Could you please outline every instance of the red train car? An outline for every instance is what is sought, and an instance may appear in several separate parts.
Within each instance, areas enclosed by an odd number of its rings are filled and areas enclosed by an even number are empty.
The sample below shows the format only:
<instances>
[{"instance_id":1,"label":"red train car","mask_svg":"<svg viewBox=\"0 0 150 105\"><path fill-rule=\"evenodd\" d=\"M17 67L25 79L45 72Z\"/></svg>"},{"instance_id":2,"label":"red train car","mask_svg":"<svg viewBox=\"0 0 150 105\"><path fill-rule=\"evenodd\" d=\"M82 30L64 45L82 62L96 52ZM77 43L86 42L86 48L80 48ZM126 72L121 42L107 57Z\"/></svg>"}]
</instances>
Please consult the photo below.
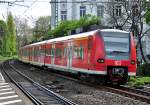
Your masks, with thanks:
<instances>
[{"instance_id":1,"label":"red train car","mask_svg":"<svg viewBox=\"0 0 150 105\"><path fill-rule=\"evenodd\" d=\"M102 30L97 30L69 36L53 39L32 44L26 46L21 48L20 50L19 57L21 61L30 63L36 65L40 66L44 66L58 70L60 70L66 72L75 73L79 75L79 76L84 75L93 76L97 78L99 78L99 80L105 80L108 82L120 84L124 84L127 80L128 76L135 76L136 74L136 51L133 38L131 33L128 32L115 29L106 29Z\"/></svg>"}]
</instances>

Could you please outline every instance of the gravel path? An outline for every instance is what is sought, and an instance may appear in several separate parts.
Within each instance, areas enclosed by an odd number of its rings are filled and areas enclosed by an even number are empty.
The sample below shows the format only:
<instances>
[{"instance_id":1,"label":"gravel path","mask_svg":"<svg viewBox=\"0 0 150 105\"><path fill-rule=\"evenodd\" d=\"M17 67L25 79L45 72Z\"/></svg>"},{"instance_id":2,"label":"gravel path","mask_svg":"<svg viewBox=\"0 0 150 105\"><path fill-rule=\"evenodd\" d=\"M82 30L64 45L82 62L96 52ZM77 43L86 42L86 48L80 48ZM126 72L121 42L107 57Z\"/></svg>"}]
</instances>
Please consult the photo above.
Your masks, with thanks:
<instances>
[{"instance_id":1,"label":"gravel path","mask_svg":"<svg viewBox=\"0 0 150 105\"><path fill-rule=\"evenodd\" d=\"M59 78L55 76L49 72L44 70L40 70L31 66L32 65L24 65L24 64L17 61L15 62L14 63L15 67L17 68L23 73L30 77L34 80L47 87L48 88L53 90L61 95L62 95L67 98L80 105L149 105L147 103L132 99L119 95L112 93L101 90L96 89L92 87L87 86L71 81L65 79Z\"/></svg>"}]
</instances>

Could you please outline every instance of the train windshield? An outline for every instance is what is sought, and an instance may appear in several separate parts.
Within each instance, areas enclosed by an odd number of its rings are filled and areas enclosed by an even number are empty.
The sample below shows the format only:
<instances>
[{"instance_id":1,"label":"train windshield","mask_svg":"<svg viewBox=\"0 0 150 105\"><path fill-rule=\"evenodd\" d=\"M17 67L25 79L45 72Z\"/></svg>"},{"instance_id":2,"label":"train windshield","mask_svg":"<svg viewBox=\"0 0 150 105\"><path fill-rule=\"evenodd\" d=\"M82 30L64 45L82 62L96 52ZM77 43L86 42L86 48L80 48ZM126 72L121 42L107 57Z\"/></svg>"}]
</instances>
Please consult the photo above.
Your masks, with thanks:
<instances>
[{"instance_id":1,"label":"train windshield","mask_svg":"<svg viewBox=\"0 0 150 105\"><path fill-rule=\"evenodd\" d=\"M129 48L129 41L130 43L129 39L130 41L129 37L129 33L112 32L101 32L104 39L106 52L106 57L110 59L119 60L125 60L129 59L129 51L130 53Z\"/></svg>"}]
</instances>

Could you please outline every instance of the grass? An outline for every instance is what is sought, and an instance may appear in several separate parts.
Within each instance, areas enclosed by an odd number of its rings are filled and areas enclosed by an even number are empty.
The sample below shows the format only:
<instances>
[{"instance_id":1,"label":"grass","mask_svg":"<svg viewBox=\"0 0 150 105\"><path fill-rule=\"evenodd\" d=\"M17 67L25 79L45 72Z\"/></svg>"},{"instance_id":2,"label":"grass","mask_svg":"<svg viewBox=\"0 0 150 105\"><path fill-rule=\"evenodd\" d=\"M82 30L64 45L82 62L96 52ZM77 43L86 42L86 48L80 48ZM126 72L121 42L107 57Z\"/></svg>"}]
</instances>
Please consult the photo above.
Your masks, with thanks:
<instances>
[{"instance_id":1,"label":"grass","mask_svg":"<svg viewBox=\"0 0 150 105\"><path fill-rule=\"evenodd\" d=\"M128 83L129 86L135 87L144 86L142 85L150 84L150 77L134 77L136 78L132 77L131 77Z\"/></svg>"},{"instance_id":2,"label":"grass","mask_svg":"<svg viewBox=\"0 0 150 105\"><path fill-rule=\"evenodd\" d=\"M0 61L4 61L10 59L14 59L12 58L16 59L19 58L17 56L5 57L0 55Z\"/></svg>"}]
</instances>

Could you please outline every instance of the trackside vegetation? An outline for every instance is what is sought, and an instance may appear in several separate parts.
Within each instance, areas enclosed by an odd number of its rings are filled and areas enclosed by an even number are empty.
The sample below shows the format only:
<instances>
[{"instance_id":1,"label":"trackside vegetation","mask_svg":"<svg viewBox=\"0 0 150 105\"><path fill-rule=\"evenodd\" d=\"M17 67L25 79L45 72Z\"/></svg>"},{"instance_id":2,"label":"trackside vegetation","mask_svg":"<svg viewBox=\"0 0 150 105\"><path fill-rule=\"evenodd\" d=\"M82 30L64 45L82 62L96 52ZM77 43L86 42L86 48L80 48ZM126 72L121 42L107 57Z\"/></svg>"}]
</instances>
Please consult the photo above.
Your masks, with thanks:
<instances>
[{"instance_id":1,"label":"trackside vegetation","mask_svg":"<svg viewBox=\"0 0 150 105\"><path fill-rule=\"evenodd\" d=\"M9 13L7 18L6 22L2 20L0 20L0 54L1 58L0 56L1 60L3 57L9 57L14 56L18 53L15 52L17 52L16 45L17 47L16 42L16 31L14 22L13 17L11 13Z\"/></svg>"},{"instance_id":2,"label":"trackside vegetation","mask_svg":"<svg viewBox=\"0 0 150 105\"><path fill-rule=\"evenodd\" d=\"M145 85L150 84L150 77L146 76L148 77L138 76L140 77L136 76L138 77L131 77L129 83L128 81L128 85L133 87L137 87Z\"/></svg>"},{"instance_id":3,"label":"trackside vegetation","mask_svg":"<svg viewBox=\"0 0 150 105\"><path fill-rule=\"evenodd\" d=\"M65 36L69 35L68 34L71 30L75 30L75 29L83 27L84 30L89 29L87 28L91 25L97 24L97 25L101 23L100 18L100 17L89 15L84 15L86 16L82 17L78 20L68 20L60 22L60 24L54 29L49 31L48 34L48 38L55 38Z\"/></svg>"}]
</instances>

